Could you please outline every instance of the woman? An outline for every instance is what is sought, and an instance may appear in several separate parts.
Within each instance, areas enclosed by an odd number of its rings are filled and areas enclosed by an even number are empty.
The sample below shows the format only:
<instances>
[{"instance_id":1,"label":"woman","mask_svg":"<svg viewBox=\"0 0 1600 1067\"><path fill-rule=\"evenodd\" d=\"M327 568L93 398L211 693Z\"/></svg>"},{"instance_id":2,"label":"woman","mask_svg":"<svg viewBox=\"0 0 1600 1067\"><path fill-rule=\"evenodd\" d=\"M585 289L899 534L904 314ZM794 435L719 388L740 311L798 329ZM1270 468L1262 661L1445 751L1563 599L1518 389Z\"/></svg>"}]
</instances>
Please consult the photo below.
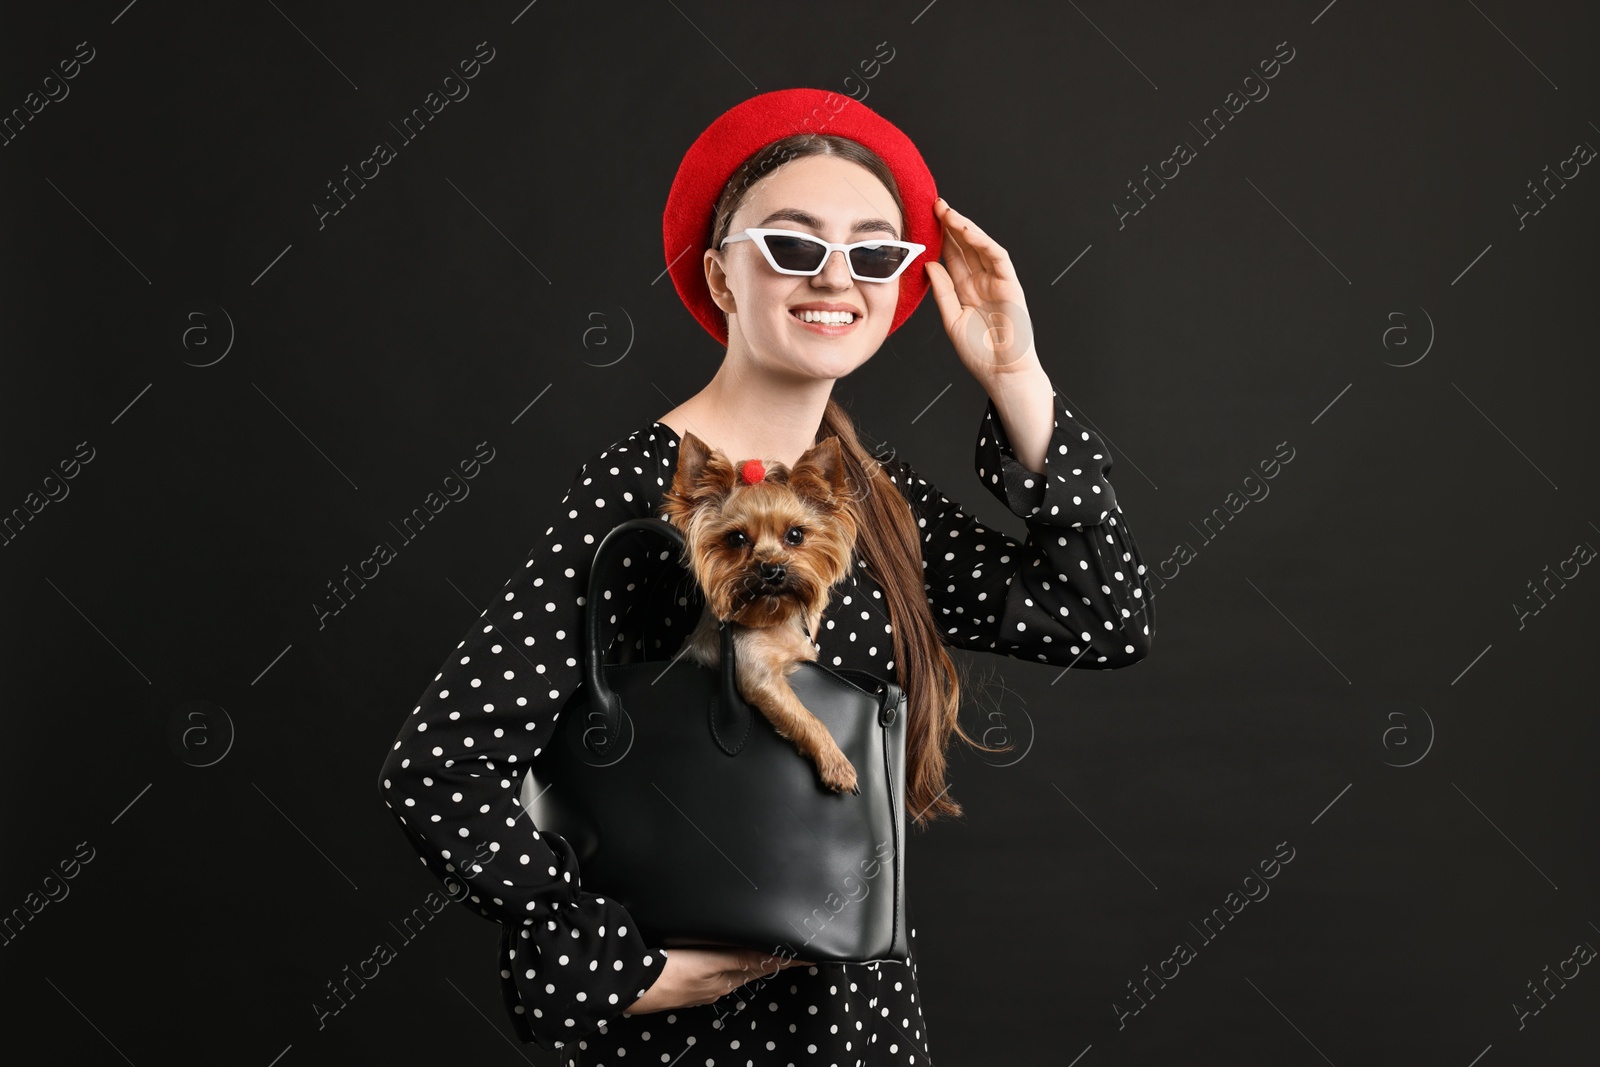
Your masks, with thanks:
<instances>
[{"instance_id":1,"label":"woman","mask_svg":"<svg viewBox=\"0 0 1600 1067\"><path fill-rule=\"evenodd\" d=\"M1106 478L1112 463L1099 439L1061 408L1033 346L1023 293L1005 249L940 198L910 140L864 105L810 88L758 95L717 119L684 160L666 213L666 252L680 296L727 352L710 384L682 404L588 459L526 563L449 658L404 725L383 767L383 797L429 868L480 914L503 924L501 986L520 1037L563 1052L563 1063L674 1062L737 1064L932 1063L916 982L914 922L910 964L844 964L773 958L758 950L665 949L645 943L623 906L583 886L567 841L529 826L517 795L528 766L553 735L559 710L581 680L583 612L590 560L601 537L623 520L653 514L672 478L682 435L689 431L731 457L794 462L822 436L838 436L867 511L853 577L838 587L816 638L820 663L894 677L909 695L906 813L919 825L960 811L945 780L945 749L952 734L972 743L957 722L960 686L947 646L1093 669L1125 667L1147 655L1155 617L1141 559ZM831 387L871 358L930 286L957 356L990 396L979 430L976 465L980 481L1028 525L1025 544L985 527L885 448L867 452ZM700 610L642 567L616 601L623 654L670 659ZM790 232L841 245L881 239L944 249L945 263L885 248L806 250ZM698 260L676 247L684 233L705 250ZM820 307L850 321L812 322Z\"/></svg>"}]
</instances>

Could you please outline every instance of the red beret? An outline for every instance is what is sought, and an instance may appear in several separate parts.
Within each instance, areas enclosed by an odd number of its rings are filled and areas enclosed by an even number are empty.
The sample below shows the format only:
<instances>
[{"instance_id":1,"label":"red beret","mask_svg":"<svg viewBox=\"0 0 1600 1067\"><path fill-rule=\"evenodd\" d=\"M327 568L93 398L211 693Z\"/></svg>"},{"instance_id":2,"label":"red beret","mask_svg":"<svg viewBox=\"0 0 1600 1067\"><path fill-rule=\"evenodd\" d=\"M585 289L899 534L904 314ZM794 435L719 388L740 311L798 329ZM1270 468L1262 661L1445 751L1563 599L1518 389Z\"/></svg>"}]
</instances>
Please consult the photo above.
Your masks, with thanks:
<instances>
[{"instance_id":1,"label":"red beret","mask_svg":"<svg viewBox=\"0 0 1600 1067\"><path fill-rule=\"evenodd\" d=\"M664 253L675 288L692 314L724 346L728 343L725 316L712 299L705 280L702 252L711 246L714 206L737 167L763 147L792 134L809 132L847 137L874 151L885 161L896 181L905 210L903 239L927 245L927 250L900 276L898 302L889 330L892 334L912 313L930 288L924 264L941 256L943 231L932 209L937 196L933 177L917 148L899 128L854 98L819 89L793 88L759 94L727 110L700 134L683 158L672 185L663 216Z\"/></svg>"}]
</instances>

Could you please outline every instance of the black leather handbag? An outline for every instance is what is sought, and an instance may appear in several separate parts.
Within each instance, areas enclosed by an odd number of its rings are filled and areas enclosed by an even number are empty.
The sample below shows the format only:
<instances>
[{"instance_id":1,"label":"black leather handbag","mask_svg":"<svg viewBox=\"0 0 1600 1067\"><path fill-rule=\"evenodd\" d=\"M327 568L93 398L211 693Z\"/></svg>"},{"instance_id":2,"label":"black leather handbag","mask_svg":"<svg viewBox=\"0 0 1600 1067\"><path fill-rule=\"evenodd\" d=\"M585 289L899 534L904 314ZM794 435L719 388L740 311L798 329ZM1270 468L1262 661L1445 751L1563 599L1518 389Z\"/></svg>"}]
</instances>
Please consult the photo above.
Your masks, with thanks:
<instances>
[{"instance_id":1,"label":"black leather handbag","mask_svg":"<svg viewBox=\"0 0 1600 1067\"><path fill-rule=\"evenodd\" d=\"M820 782L813 766L736 689L732 631L723 626L721 665L713 670L688 659L605 664L601 624L606 588L621 588L613 559L634 534L663 535L683 553L684 535L662 518L627 519L606 534L596 550L588 584L584 680L564 704L552 741L532 764L524 786L524 805L541 833L558 833L576 852L583 889L618 900L633 917L645 943L666 947L745 947L791 958L838 962L909 961L904 914L904 801L906 696L899 686L867 672L804 662L787 678L801 702L825 725L857 771L860 794L835 793Z\"/></svg>"}]
</instances>

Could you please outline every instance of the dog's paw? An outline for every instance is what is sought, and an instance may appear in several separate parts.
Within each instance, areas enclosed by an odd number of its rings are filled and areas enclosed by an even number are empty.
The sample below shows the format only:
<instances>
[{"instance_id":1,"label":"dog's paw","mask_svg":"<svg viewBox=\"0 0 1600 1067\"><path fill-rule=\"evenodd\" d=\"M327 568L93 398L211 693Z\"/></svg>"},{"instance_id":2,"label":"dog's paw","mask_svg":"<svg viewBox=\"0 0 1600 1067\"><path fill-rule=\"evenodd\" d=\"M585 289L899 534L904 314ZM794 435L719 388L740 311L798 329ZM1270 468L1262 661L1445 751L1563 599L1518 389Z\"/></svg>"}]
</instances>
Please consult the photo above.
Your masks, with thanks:
<instances>
[{"instance_id":1,"label":"dog's paw","mask_svg":"<svg viewBox=\"0 0 1600 1067\"><path fill-rule=\"evenodd\" d=\"M837 793L849 792L859 795L857 774L853 765L842 753L837 752L826 754L819 760L819 774L826 785Z\"/></svg>"}]
</instances>

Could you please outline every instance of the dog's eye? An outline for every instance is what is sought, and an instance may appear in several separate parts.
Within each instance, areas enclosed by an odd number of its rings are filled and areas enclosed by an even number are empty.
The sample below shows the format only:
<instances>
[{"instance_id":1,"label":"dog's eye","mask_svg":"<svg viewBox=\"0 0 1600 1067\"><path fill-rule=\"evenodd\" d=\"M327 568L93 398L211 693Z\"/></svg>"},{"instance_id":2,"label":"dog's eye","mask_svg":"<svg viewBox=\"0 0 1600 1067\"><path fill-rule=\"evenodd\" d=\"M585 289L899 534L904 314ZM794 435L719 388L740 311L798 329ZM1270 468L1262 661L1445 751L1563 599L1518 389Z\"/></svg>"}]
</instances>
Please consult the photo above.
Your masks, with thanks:
<instances>
[{"instance_id":1,"label":"dog's eye","mask_svg":"<svg viewBox=\"0 0 1600 1067\"><path fill-rule=\"evenodd\" d=\"M798 545L804 542L804 530L800 527L791 527L786 536L787 543L791 545Z\"/></svg>"},{"instance_id":2,"label":"dog's eye","mask_svg":"<svg viewBox=\"0 0 1600 1067\"><path fill-rule=\"evenodd\" d=\"M738 548L745 547L748 543L748 539L742 531L734 530L728 533L725 539L728 545L733 548Z\"/></svg>"}]
</instances>

